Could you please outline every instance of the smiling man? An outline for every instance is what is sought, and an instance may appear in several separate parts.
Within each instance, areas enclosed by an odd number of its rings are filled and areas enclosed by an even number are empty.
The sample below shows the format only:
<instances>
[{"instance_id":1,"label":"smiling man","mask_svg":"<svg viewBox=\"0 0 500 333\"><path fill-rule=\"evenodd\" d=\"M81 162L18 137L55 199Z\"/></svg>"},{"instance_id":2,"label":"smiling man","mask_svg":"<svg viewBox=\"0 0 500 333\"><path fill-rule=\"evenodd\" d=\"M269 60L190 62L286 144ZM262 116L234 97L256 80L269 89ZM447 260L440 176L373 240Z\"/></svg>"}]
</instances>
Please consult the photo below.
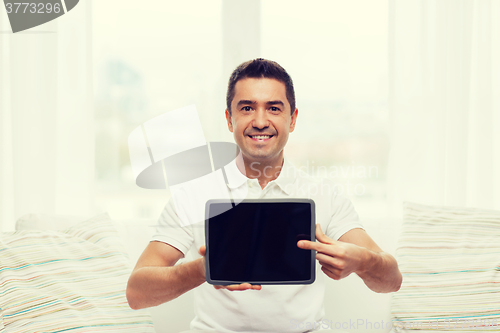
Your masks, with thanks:
<instances>
[{"instance_id":1,"label":"smiling man","mask_svg":"<svg viewBox=\"0 0 500 333\"><path fill-rule=\"evenodd\" d=\"M135 309L153 306L169 301L189 290L195 289L195 318L191 324L192 329L228 332L303 332L306 323L319 323L324 317L323 303L325 288L325 277L337 280L354 273L361 277L367 286L375 292L390 292L399 290L402 278L394 258L380 249L364 230L350 201L334 192L331 187L321 186L321 191L312 191L314 183L307 176L301 175L293 165L284 158L284 150L289 134L294 130L298 115L292 80L285 70L275 62L263 59L256 59L244 63L237 67L230 77L227 95L227 108L225 112L228 127L241 151L235 161L224 168L227 178L215 174L211 186L203 186L197 181L191 182L180 197L170 200L160 218L157 232L139 260L129 280L127 288L127 296L130 306ZM246 283L228 286L212 286L205 283L204 258L204 204L208 199L221 198L229 191L232 197L242 199L309 198L315 201L317 226L316 237L318 242L300 241L296 245L303 249L312 249L317 251L318 268L324 273L316 272L316 282L310 285L267 285L263 287ZM174 264L193 248L198 250L198 258L179 265Z\"/></svg>"},{"instance_id":2,"label":"smiling man","mask_svg":"<svg viewBox=\"0 0 500 333\"><path fill-rule=\"evenodd\" d=\"M255 178L259 175L264 175L258 180L263 189L268 182L276 178L283 164L283 150L290 132L293 132L298 113L294 101L290 103L287 97L287 88L280 78L252 77L247 77L236 81L234 73L228 89L228 105L225 112L229 130L234 134L235 141L241 151L241 156L237 160L238 167L243 174ZM293 96L293 90L289 95Z\"/></svg>"}]
</instances>

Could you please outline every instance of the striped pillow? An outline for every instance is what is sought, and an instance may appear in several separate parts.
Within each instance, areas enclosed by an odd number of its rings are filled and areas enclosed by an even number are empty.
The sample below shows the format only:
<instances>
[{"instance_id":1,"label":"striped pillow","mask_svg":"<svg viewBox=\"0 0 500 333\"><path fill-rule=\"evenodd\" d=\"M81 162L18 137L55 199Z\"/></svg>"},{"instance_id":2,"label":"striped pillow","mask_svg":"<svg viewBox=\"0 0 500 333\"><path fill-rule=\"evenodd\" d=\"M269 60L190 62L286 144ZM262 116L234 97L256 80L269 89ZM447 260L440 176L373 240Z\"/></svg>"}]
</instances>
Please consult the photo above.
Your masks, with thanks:
<instances>
[{"instance_id":1,"label":"striped pillow","mask_svg":"<svg viewBox=\"0 0 500 333\"><path fill-rule=\"evenodd\" d=\"M401 290L393 295L391 313L397 332L406 332L412 329L420 329L424 332L436 332L436 329L462 332L493 331L500 331L500 212L489 210L427 206L410 203L404 203L404 219L401 236L396 254L403 277Z\"/></svg>"},{"instance_id":2,"label":"striped pillow","mask_svg":"<svg viewBox=\"0 0 500 333\"><path fill-rule=\"evenodd\" d=\"M62 231L25 230L0 234L0 298L3 311L3 322L6 332L118 332L154 332L150 314L146 311L134 311L129 308L125 295L126 282L131 271L131 266L107 214L106 213Z\"/></svg>"}]
</instances>

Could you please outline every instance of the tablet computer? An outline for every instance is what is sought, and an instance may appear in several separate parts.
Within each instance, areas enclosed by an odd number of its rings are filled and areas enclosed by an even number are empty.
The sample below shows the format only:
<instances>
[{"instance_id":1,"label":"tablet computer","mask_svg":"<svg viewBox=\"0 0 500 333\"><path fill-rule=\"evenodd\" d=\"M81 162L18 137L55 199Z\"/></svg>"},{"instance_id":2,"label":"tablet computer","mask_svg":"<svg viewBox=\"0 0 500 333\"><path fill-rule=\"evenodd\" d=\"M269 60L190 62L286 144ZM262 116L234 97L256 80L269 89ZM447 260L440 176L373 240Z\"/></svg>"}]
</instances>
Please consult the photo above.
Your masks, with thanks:
<instances>
[{"instance_id":1,"label":"tablet computer","mask_svg":"<svg viewBox=\"0 0 500 333\"><path fill-rule=\"evenodd\" d=\"M315 279L315 251L300 249L297 245L298 240L306 240L315 241L315 208L314 201L309 199L262 199L258 200L245 200L235 203L228 200L209 200L206 205L205 236L206 243L205 264L205 273L207 282L216 285L240 284L246 282L253 284L312 284Z\"/></svg>"}]
</instances>

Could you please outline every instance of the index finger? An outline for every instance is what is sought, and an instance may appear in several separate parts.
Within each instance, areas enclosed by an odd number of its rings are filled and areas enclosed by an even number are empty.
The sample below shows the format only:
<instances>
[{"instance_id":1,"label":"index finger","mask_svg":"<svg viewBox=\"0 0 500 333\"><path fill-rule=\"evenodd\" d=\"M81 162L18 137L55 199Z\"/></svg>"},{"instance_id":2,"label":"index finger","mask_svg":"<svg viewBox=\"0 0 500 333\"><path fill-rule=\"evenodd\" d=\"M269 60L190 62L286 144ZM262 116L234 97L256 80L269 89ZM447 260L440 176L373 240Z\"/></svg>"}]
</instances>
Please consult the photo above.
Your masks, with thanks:
<instances>
[{"instance_id":1,"label":"index finger","mask_svg":"<svg viewBox=\"0 0 500 333\"><path fill-rule=\"evenodd\" d=\"M321 248L321 243L317 242L314 242L306 240L302 240L297 243L297 246L302 249L309 250L314 250L319 251L320 246Z\"/></svg>"},{"instance_id":2,"label":"index finger","mask_svg":"<svg viewBox=\"0 0 500 333\"><path fill-rule=\"evenodd\" d=\"M336 252L335 251L335 244L327 244L320 242L314 242L303 240L302 240L297 243L298 247L302 249L309 250L315 250L316 252L326 254L330 256L335 256Z\"/></svg>"}]
</instances>

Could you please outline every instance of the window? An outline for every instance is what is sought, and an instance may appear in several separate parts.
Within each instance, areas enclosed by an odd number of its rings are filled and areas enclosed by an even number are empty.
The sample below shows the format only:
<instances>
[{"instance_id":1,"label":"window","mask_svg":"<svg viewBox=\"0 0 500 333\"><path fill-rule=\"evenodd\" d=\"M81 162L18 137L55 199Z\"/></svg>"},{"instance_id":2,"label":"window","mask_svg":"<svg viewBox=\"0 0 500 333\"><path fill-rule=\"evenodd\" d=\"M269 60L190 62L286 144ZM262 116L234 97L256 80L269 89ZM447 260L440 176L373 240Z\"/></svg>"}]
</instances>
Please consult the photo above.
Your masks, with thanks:
<instances>
[{"instance_id":1,"label":"window","mask_svg":"<svg viewBox=\"0 0 500 333\"><path fill-rule=\"evenodd\" d=\"M285 154L293 163L310 173L331 178L339 184L339 188L353 200L357 209L372 218L385 216L386 170L388 152L387 71L387 1L360 0L350 1L315 0L311 2L274 0L256 2L241 2L241 7L220 1L208 1L156 2L153 8L115 0L94 3L94 51L96 118L96 148L97 204L116 218L158 218L169 192L140 189L135 185L128 156L127 136L133 129L154 116L191 104L196 104L207 140L231 140L231 135L226 133L224 115L227 65L222 59L232 59L240 52L241 60L236 65L255 56L255 47L245 47L245 42L233 40L238 33L225 34L223 29L238 29L247 36L251 30L260 46L259 56L277 61L288 71L294 80L299 117L296 129L290 138ZM242 20L228 20L227 15L241 16L253 16L245 20L260 22L260 29L250 30ZM229 57L222 53L241 47ZM227 28L228 21L235 26Z\"/></svg>"},{"instance_id":2,"label":"window","mask_svg":"<svg viewBox=\"0 0 500 333\"><path fill-rule=\"evenodd\" d=\"M127 142L128 136L132 130L146 121L160 114L187 105L196 103L204 129L211 128L214 121L223 120L223 116L215 119L214 114L223 108L224 99L214 92L221 75L222 54L220 25L221 1L164 1L145 4L115 0L93 2L94 78L95 93L97 206L110 213L113 218L125 219L138 218L157 219L169 195L167 191L142 189L136 186L130 165Z\"/></svg>"}]
</instances>

